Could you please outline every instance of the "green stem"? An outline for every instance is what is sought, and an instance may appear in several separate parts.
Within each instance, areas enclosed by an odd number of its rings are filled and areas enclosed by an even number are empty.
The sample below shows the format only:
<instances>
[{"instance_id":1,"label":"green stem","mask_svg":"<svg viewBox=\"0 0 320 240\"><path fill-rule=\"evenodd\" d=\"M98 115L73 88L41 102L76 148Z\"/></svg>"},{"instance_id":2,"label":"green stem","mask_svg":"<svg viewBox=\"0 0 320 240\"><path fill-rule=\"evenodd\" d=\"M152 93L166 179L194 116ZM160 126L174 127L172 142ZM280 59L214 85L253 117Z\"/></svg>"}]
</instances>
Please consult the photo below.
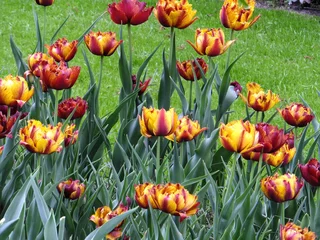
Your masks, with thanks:
<instances>
[{"instance_id":1,"label":"green stem","mask_svg":"<svg viewBox=\"0 0 320 240\"><path fill-rule=\"evenodd\" d=\"M191 113L192 109L192 93L193 81L190 81L189 97L189 113Z\"/></svg>"},{"instance_id":2,"label":"green stem","mask_svg":"<svg viewBox=\"0 0 320 240\"><path fill-rule=\"evenodd\" d=\"M160 161L161 145L161 137L158 137L157 142L156 157L156 164L155 175L157 176L156 178L156 182L159 183L158 174L159 174L158 172L160 168Z\"/></svg>"},{"instance_id":3,"label":"green stem","mask_svg":"<svg viewBox=\"0 0 320 240\"><path fill-rule=\"evenodd\" d=\"M95 111L95 114L98 115L99 115L99 96L102 80L103 68L103 64L104 56L101 56L100 61L100 70L98 84L95 97L95 109L94 107Z\"/></svg>"},{"instance_id":4,"label":"green stem","mask_svg":"<svg viewBox=\"0 0 320 240\"><path fill-rule=\"evenodd\" d=\"M280 207L279 205L280 209L280 223L281 225L285 225L285 206L283 205L285 205L284 201L283 203L279 203Z\"/></svg>"},{"instance_id":5,"label":"green stem","mask_svg":"<svg viewBox=\"0 0 320 240\"><path fill-rule=\"evenodd\" d=\"M55 95L54 110L54 126L58 125L57 124L58 110L59 91L60 90L56 90Z\"/></svg>"},{"instance_id":6,"label":"green stem","mask_svg":"<svg viewBox=\"0 0 320 240\"><path fill-rule=\"evenodd\" d=\"M172 73L172 70L175 69L176 65L176 63L175 63L173 58L174 56L174 50L175 52L174 45L175 45L174 40L174 29L175 28L171 27L170 32L170 48L169 65L170 73Z\"/></svg>"},{"instance_id":7,"label":"green stem","mask_svg":"<svg viewBox=\"0 0 320 240\"><path fill-rule=\"evenodd\" d=\"M44 5L44 23L43 32L43 36L41 48L41 52L44 52L45 39L46 31L46 8Z\"/></svg>"},{"instance_id":8,"label":"green stem","mask_svg":"<svg viewBox=\"0 0 320 240\"><path fill-rule=\"evenodd\" d=\"M132 25L128 24L128 36L129 52L129 73L131 77L132 75L132 39L131 26Z\"/></svg>"},{"instance_id":9,"label":"green stem","mask_svg":"<svg viewBox=\"0 0 320 240\"><path fill-rule=\"evenodd\" d=\"M230 46L227 51L227 54L226 67L225 69L227 70L229 66L230 58L231 46ZM230 40L233 40L234 31L232 28L230 35Z\"/></svg>"}]
</instances>

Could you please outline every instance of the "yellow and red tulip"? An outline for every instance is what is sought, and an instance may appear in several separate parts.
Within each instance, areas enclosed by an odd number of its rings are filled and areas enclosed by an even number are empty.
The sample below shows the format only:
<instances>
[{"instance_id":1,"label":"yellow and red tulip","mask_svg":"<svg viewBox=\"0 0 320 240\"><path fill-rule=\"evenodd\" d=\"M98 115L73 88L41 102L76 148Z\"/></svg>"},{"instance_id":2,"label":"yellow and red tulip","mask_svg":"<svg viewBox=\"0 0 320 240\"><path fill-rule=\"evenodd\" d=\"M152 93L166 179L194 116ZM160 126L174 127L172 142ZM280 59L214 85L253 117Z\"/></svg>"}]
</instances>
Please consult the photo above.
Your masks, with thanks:
<instances>
[{"instance_id":1,"label":"yellow and red tulip","mask_svg":"<svg viewBox=\"0 0 320 240\"><path fill-rule=\"evenodd\" d=\"M207 129L208 128L200 128L200 123L199 125L198 121L193 121L186 116L183 117L183 118L179 120L179 124L174 133L168 136L165 137L173 142L174 140L179 143L182 142L187 141L191 141L201 133Z\"/></svg>"},{"instance_id":2,"label":"yellow and red tulip","mask_svg":"<svg viewBox=\"0 0 320 240\"><path fill-rule=\"evenodd\" d=\"M313 186L320 186L320 162L316 160L318 159L312 158L305 164L299 164L299 169L300 167L301 174L305 181L306 181Z\"/></svg>"},{"instance_id":3,"label":"yellow and red tulip","mask_svg":"<svg viewBox=\"0 0 320 240\"><path fill-rule=\"evenodd\" d=\"M201 72L202 69L203 74L205 74L207 72L208 66L204 59L200 58L197 58L196 61L195 60L189 60L181 62L179 61L176 62L176 65L179 75L186 80L193 81L196 79L199 80L201 77ZM198 63L200 67L202 68L200 69L196 63L197 60Z\"/></svg>"},{"instance_id":4,"label":"yellow and red tulip","mask_svg":"<svg viewBox=\"0 0 320 240\"><path fill-rule=\"evenodd\" d=\"M84 36L84 40L89 51L95 55L102 56L110 56L114 53L117 48L123 41L124 40L117 41L116 38L116 33L112 32L103 32L97 31L99 32L93 32L91 31L90 33Z\"/></svg>"},{"instance_id":5,"label":"yellow and red tulip","mask_svg":"<svg viewBox=\"0 0 320 240\"><path fill-rule=\"evenodd\" d=\"M53 4L54 2L54 0L36 0L36 3L39 5L45 6L49 6Z\"/></svg>"},{"instance_id":6,"label":"yellow and red tulip","mask_svg":"<svg viewBox=\"0 0 320 240\"><path fill-rule=\"evenodd\" d=\"M69 42L68 41L66 38L59 38L54 44L50 45L45 45L48 50L48 54L52 57L58 62L63 61L67 62L73 59L77 51L77 47L78 41L76 40Z\"/></svg>"},{"instance_id":7,"label":"yellow and red tulip","mask_svg":"<svg viewBox=\"0 0 320 240\"><path fill-rule=\"evenodd\" d=\"M105 206L101 207L96 210L94 215L91 215L90 220L96 224L96 227L100 227L111 219L122 214L127 211L129 207L124 205L125 204L120 203L120 204L113 212L109 206ZM121 227L124 222L125 221L121 221L110 233L107 234L106 239L111 240L120 238L122 234Z\"/></svg>"},{"instance_id":8,"label":"yellow and red tulip","mask_svg":"<svg viewBox=\"0 0 320 240\"><path fill-rule=\"evenodd\" d=\"M262 179L260 183L262 192L263 192L266 197L271 200L277 202L283 202L295 199L298 195L300 191L303 186L303 181L301 181L293 174L287 173L283 175L278 176L280 175L276 172L273 176L269 176Z\"/></svg>"},{"instance_id":9,"label":"yellow and red tulip","mask_svg":"<svg viewBox=\"0 0 320 240\"><path fill-rule=\"evenodd\" d=\"M64 133L65 137L64 139L64 143L65 147L69 147L67 146L72 145L77 141L79 134L79 130L74 131L74 130L76 126L75 124L70 124L72 125L67 125L67 126Z\"/></svg>"},{"instance_id":10,"label":"yellow and red tulip","mask_svg":"<svg viewBox=\"0 0 320 240\"><path fill-rule=\"evenodd\" d=\"M142 183L144 184L135 185L135 200L140 207L144 208L148 208L150 203L152 208L156 209L157 207L157 206L154 200L154 193L156 185L149 183Z\"/></svg>"},{"instance_id":11,"label":"yellow and red tulip","mask_svg":"<svg viewBox=\"0 0 320 240\"><path fill-rule=\"evenodd\" d=\"M270 109L276 104L281 101L278 95L274 94L270 89L266 94L264 91L258 83L251 82L246 85L248 92L246 97L241 94L240 95L240 96L245 103L256 111L266 111Z\"/></svg>"},{"instance_id":12,"label":"yellow and red tulip","mask_svg":"<svg viewBox=\"0 0 320 240\"><path fill-rule=\"evenodd\" d=\"M1 110L0 112L0 139L7 137L12 138L11 130L16 121L25 117L28 114L21 114L21 117L19 112L15 112L15 113L9 116L6 116ZM20 119L19 117L20 115Z\"/></svg>"},{"instance_id":13,"label":"yellow and red tulip","mask_svg":"<svg viewBox=\"0 0 320 240\"><path fill-rule=\"evenodd\" d=\"M60 182L57 187L57 190L61 193L63 192L65 198L71 199L72 200L80 198L84 193L86 187L85 186L85 185L78 180L72 180L71 178L67 180Z\"/></svg>"},{"instance_id":14,"label":"yellow and red tulip","mask_svg":"<svg viewBox=\"0 0 320 240\"><path fill-rule=\"evenodd\" d=\"M18 76L15 77L11 75L9 75L2 79L0 77L0 105L5 105L11 107L22 107L24 104L26 102L33 96L34 92L34 88L32 87L29 89L27 81L22 77Z\"/></svg>"},{"instance_id":15,"label":"yellow and red tulip","mask_svg":"<svg viewBox=\"0 0 320 240\"><path fill-rule=\"evenodd\" d=\"M223 30L219 28L217 29L200 29L198 28L195 33L195 44L191 43L188 39L187 41L194 49L198 54L202 55L206 55L212 57L214 57L222 54L233 44L235 40L230 40L232 41L225 42L225 38Z\"/></svg>"},{"instance_id":16,"label":"yellow and red tulip","mask_svg":"<svg viewBox=\"0 0 320 240\"><path fill-rule=\"evenodd\" d=\"M256 16L253 20L249 21L253 13L255 5L255 1L253 0L245 0L248 5L247 7L242 7L244 6L239 5L238 0L225 0L223 5L220 11L220 20L224 27L232 29L237 31L244 30L248 28L254 24L260 17L260 15Z\"/></svg>"},{"instance_id":17,"label":"yellow and red tulip","mask_svg":"<svg viewBox=\"0 0 320 240\"><path fill-rule=\"evenodd\" d=\"M143 107L142 112L142 116L139 115L140 131L142 135L147 137L158 136L167 136L172 134L176 129L178 125L178 116L175 112L173 108L167 111L164 109L157 110L159 109L149 108Z\"/></svg>"},{"instance_id":18,"label":"yellow and red tulip","mask_svg":"<svg viewBox=\"0 0 320 240\"><path fill-rule=\"evenodd\" d=\"M254 124L252 124L248 121L244 122L241 120L235 120L226 124L222 123L220 127L219 135L222 146L226 149L230 151L239 153L249 151L262 146L258 144L259 135L256 129Z\"/></svg>"},{"instance_id":19,"label":"yellow and red tulip","mask_svg":"<svg viewBox=\"0 0 320 240\"><path fill-rule=\"evenodd\" d=\"M45 87L48 88L59 90L68 89L72 87L75 83L80 73L80 67L78 66L74 66L70 68L68 68L66 63L62 60L59 65L57 64L47 64L47 65L43 67L40 77Z\"/></svg>"},{"instance_id":20,"label":"yellow and red tulip","mask_svg":"<svg viewBox=\"0 0 320 240\"><path fill-rule=\"evenodd\" d=\"M308 230L308 228L302 228L299 226L291 222L287 222L284 226L282 225L280 225L280 240L315 240L316 238L316 234L313 232Z\"/></svg>"},{"instance_id":21,"label":"yellow and red tulip","mask_svg":"<svg viewBox=\"0 0 320 240\"><path fill-rule=\"evenodd\" d=\"M293 134L291 137L291 134L286 134L288 135L288 139L286 141L277 151L269 153L262 153L262 160L266 163L272 166L276 167L287 164L292 160L296 152L296 147L295 149L294 144L290 144L291 140L290 138L293 138ZM247 159L248 160L259 161L260 159L261 152L260 152L253 150L254 151L245 152L241 154L243 158Z\"/></svg>"},{"instance_id":22,"label":"yellow and red tulip","mask_svg":"<svg viewBox=\"0 0 320 240\"><path fill-rule=\"evenodd\" d=\"M182 29L186 28L196 21L199 18L195 17L197 11L192 9L192 4L189 3L188 0L159 0L154 10L154 13L160 24L165 27L172 27L180 29Z\"/></svg>"},{"instance_id":23,"label":"yellow and red tulip","mask_svg":"<svg viewBox=\"0 0 320 240\"><path fill-rule=\"evenodd\" d=\"M288 106L281 110L279 108L278 110L282 117L289 125L297 127L303 127L310 123L313 120L314 116L311 111L311 109L299 103L292 103L292 104Z\"/></svg>"},{"instance_id":24,"label":"yellow and red tulip","mask_svg":"<svg viewBox=\"0 0 320 240\"><path fill-rule=\"evenodd\" d=\"M175 215L180 217L180 223L186 218L197 213L200 202L197 201L198 197L189 193L181 184L177 183L176 184L172 183L168 183L160 188L155 188L155 195L154 193L155 201L156 205L157 203L157 208L162 211L170 214Z\"/></svg>"},{"instance_id":25,"label":"yellow and red tulip","mask_svg":"<svg viewBox=\"0 0 320 240\"><path fill-rule=\"evenodd\" d=\"M147 8L145 2L141 2L137 0L121 0L119 3L115 3L109 4L108 11L110 15L111 19L114 23L119 24L125 25L127 24L134 25L138 25L143 23L147 21L151 13L152 13L153 7L151 7Z\"/></svg>"},{"instance_id":26,"label":"yellow and red tulip","mask_svg":"<svg viewBox=\"0 0 320 240\"><path fill-rule=\"evenodd\" d=\"M44 154L50 154L54 152L58 152L62 149L61 145L64 140L64 134L62 131L62 123L58 123L57 126L47 125L49 126L44 126L40 121L36 120L29 120L26 126L20 129L20 144L30 151L30 152Z\"/></svg>"},{"instance_id":27,"label":"yellow and red tulip","mask_svg":"<svg viewBox=\"0 0 320 240\"><path fill-rule=\"evenodd\" d=\"M71 119L75 119L80 118L85 114L88 107L88 105L87 101L79 97L75 97L77 98L70 98L66 99L60 103L58 105L58 117L63 119L67 119L74 110L76 108L75 112L74 113L71 118Z\"/></svg>"},{"instance_id":28,"label":"yellow and red tulip","mask_svg":"<svg viewBox=\"0 0 320 240\"><path fill-rule=\"evenodd\" d=\"M35 76L40 77L43 67L48 64L54 64L55 62L54 58L44 53L40 52L37 52L33 54L28 56L28 62L29 70L24 74L27 75L31 74Z\"/></svg>"}]
</instances>

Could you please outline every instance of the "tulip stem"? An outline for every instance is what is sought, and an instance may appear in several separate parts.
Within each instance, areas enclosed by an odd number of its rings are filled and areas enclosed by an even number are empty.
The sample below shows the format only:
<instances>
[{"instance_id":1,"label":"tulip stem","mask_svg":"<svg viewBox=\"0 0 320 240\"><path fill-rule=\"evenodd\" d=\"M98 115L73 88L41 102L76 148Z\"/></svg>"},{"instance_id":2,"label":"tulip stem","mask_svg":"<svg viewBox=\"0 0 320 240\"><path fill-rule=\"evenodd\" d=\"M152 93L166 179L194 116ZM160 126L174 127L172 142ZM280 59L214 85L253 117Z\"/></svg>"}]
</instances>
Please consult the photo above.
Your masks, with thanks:
<instances>
[{"instance_id":1,"label":"tulip stem","mask_svg":"<svg viewBox=\"0 0 320 240\"><path fill-rule=\"evenodd\" d=\"M60 90L56 90L55 95L54 110L54 126L58 125L57 124L58 110L59 91Z\"/></svg>"},{"instance_id":2,"label":"tulip stem","mask_svg":"<svg viewBox=\"0 0 320 240\"><path fill-rule=\"evenodd\" d=\"M160 168L160 160L161 144L161 137L158 137L157 142L156 157L156 173L157 178L156 180L158 184L158 174L159 174L158 172Z\"/></svg>"},{"instance_id":3,"label":"tulip stem","mask_svg":"<svg viewBox=\"0 0 320 240\"><path fill-rule=\"evenodd\" d=\"M228 51L227 55L226 66L226 70L227 70L229 66L230 58L231 46L226 50ZM232 28L230 35L230 40L233 40L234 31Z\"/></svg>"},{"instance_id":4,"label":"tulip stem","mask_svg":"<svg viewBox=\"0 0 320 240\"><path fill-rule=\"evenodd\" d=\"M189 97L189 113L191 113L192 109L192 93L193 81L190 81Z\"/></svg>"},{"instance_id":5,"label":"tulip stem","mask_svg":"<svg viewBox=\"0 0 320 240\"><path fill-rule=\"evenodd\" d=\"M95 106L94 108L95 110L95 114L98 115L99 115L99 99L98 99L100 91L102 79L103 64L104 56L101 56L100 61L100 70L98 84L97 88L94 102Z\"/></svg>"},{"instance_id":6,"label":"tulip stem","mask_svg":"<svg viewBox=\"0 0 320 240\"><path fill-rule=\"evenodd\" d=\"M284 207L285 203L284 202L282 203L278 203L280 204L279 208L280 206L280 224L285 225L285 205Z\"/></svg>"},{"instance_id":7,"label":"tulip stem","mask_svg":"<svg viewBox=\"0 0 320 240\"><path fill-rule=\"evenodd\" d=\"M128 36L129 52L129 76L132 76L132 41L131 26L130 24L126 25L128 26Z\"/></svg>"}]
</instances>

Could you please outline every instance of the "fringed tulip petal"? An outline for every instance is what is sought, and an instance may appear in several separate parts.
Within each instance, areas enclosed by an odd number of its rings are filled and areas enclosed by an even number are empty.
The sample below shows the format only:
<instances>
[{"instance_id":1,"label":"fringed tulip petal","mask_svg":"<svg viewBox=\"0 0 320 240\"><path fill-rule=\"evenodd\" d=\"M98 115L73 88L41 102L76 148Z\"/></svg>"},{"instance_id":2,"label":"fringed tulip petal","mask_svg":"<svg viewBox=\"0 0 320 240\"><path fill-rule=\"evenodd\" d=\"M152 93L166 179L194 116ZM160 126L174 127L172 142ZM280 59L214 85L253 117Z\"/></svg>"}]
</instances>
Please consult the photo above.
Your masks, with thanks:
<instances>
[{"instance_id":1,"label":"fringed tulip petal","mask_svg":"<svg viewBox=\"0 0 320 240\"><path fill-rule=\"evenodd\" d=\"M293 103L282 110L278 109L278 110L282 117L289 125L297 127L304 127L310 123L313 120L314 116L310 108L307 107L302 104L298 103Z\"/></svg>"}]
</instances>

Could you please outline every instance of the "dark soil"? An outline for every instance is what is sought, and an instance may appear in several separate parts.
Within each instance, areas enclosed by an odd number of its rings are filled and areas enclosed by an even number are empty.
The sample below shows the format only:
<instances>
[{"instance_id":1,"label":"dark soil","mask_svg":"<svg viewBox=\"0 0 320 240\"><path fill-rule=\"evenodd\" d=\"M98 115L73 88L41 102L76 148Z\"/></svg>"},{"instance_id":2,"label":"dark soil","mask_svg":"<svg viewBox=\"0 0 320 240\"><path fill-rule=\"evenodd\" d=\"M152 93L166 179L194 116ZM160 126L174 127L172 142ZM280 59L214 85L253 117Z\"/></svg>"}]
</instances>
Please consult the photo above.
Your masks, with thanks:
<instances>
[{"instance_id":1,"label":"dark soil","mask_svg":"<svg viewBox=\"0 0 320 240\"><path fill-rule=\"evenodd\" d=\"M295 13L310 15L316 16L320 16L320 6L318 5L300 4L299 1L291 5L285 4L278 4L280 3L275 4L274 2L270 1L257 1L256 3L256 7L258 8L277 9L292 11L297 12Z\"/></svg>"}]
</instances>

